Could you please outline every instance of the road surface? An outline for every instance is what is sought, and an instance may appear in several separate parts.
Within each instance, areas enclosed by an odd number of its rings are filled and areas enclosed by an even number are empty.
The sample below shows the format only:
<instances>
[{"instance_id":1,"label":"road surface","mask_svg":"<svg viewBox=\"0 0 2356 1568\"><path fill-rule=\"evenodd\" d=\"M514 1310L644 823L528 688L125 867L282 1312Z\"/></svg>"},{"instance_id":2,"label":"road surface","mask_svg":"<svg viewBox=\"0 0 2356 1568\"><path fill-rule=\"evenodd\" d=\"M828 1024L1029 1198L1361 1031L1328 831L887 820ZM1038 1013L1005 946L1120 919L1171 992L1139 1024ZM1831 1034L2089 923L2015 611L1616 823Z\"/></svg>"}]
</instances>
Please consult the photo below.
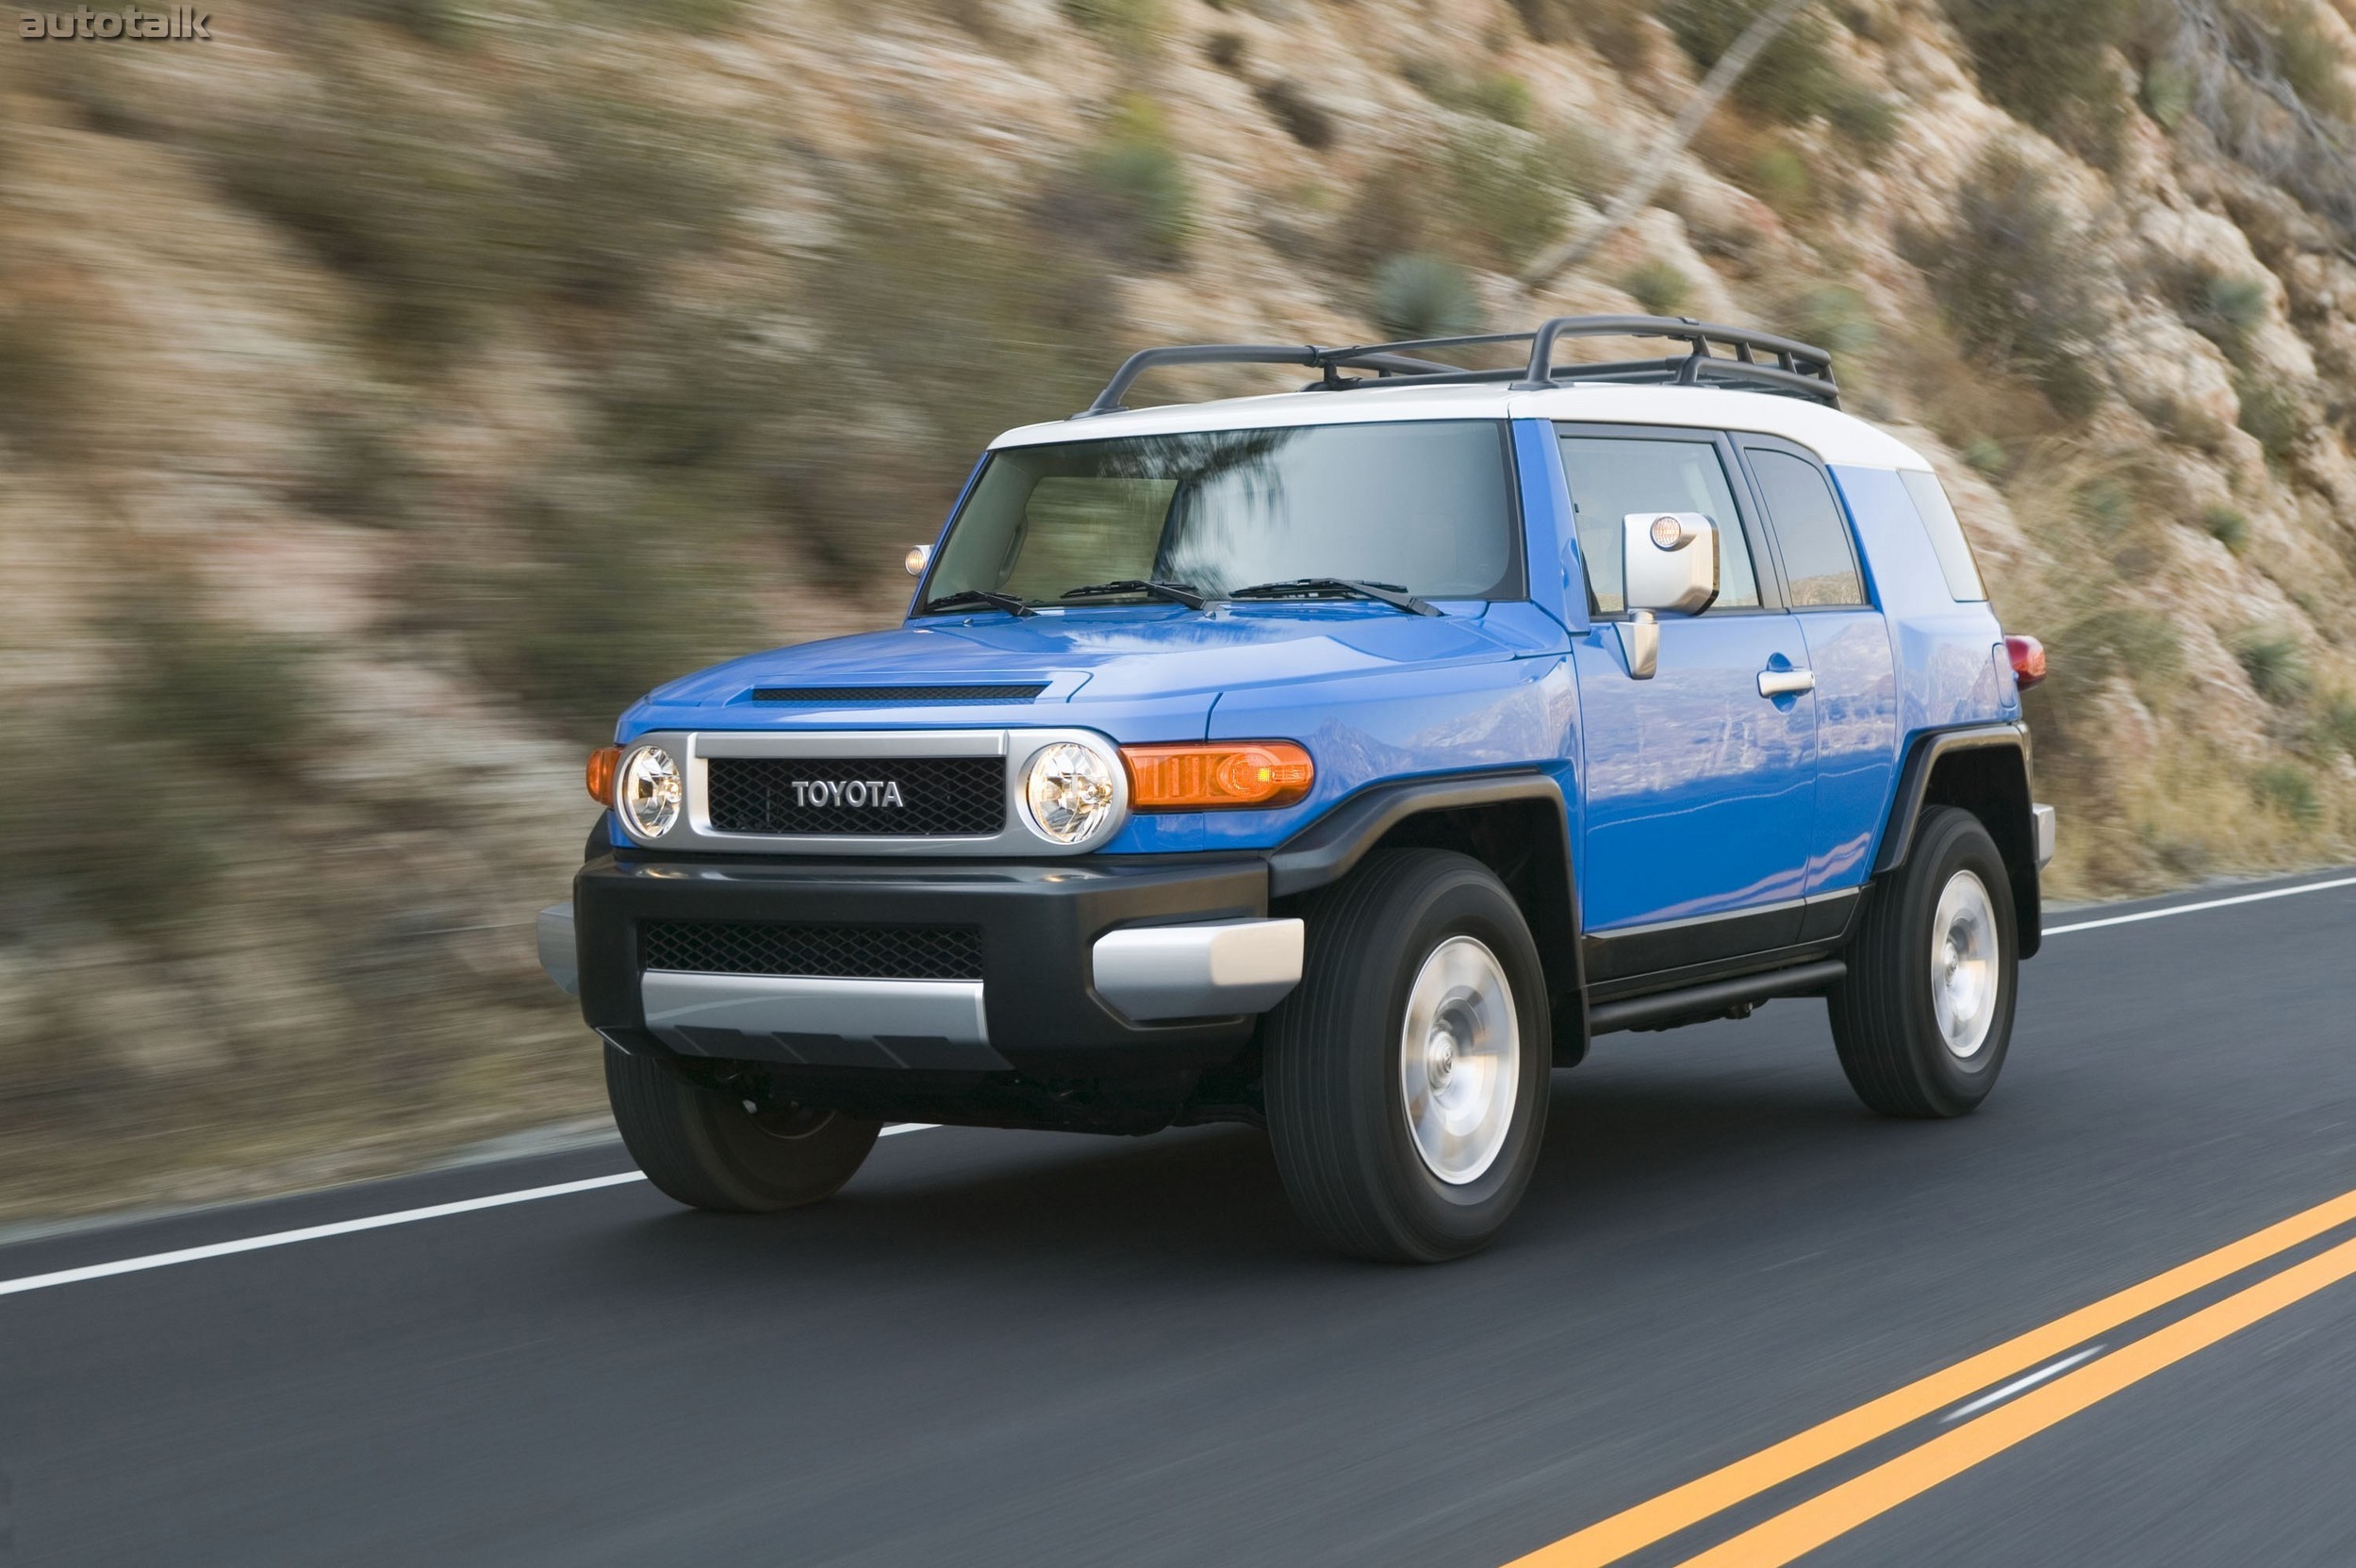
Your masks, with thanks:
<instances>
[{"instance_id":1,"label":"road surface","mask_svg":"<svg viewBox=\"0 0 2356 1568\"><path fill-rule=\"evenodd\" d=\"M0 1564L1285 1564L1724 1563L2121 1565L2356 1563L2356 878L2322 873L2260 887L2305 892L2202 908L2240 887L2056 916L2056 926L2176 911L2058 933L2029 966L2005 1080L1979 1115L1938 1125L1876 1120L1847 1091L1817 1001L1775 1002L1750 1022L1606 1039L1583 1067L1559 1075L1541 1171L1506 1239L1482 1257L1429 1270L1371 1267L1324 1256L1290 1220L1263 1139L1234 1128L1118 1140L940 1129L890 1137L836 1202L803 1213L742 1219L685 1213L633 1179L618 1145L66 1235L0 1248ZM323 1226L332 1233L173 1263L158 1256ZM406 1213L607 1177L622 1180L418 1219Z\"/></svg>"}]
</instances>

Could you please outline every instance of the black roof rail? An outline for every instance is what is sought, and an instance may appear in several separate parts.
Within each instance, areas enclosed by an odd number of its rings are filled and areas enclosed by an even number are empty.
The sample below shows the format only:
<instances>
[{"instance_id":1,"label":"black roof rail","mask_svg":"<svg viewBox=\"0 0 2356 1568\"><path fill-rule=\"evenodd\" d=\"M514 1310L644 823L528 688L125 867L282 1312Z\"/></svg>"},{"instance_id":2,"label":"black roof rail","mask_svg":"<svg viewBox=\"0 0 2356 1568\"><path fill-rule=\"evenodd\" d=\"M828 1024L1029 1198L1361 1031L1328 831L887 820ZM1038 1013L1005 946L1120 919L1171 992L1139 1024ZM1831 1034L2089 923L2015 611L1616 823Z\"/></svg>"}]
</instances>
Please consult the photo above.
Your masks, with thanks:
<instances>
[{"instance_id":1,"label":"black roof rail","mask_svg":"<svg viewBox=\"0 0 2356 1568\"><path fill-rule=\"evenodd\" d=\"M1837 408L1840 403L1827 350L1749 328L1657 316L1557 317L1529 331L1460 336L1349 346L1241 344L1179 345L1146 349L1130 355L1079 418L1119 411L1128 389L1145 371L1171 364L1245 363L1303 365L1323 373L1304 390L1343 390L1368 383L1338 373L1343 368L1371 370L1383 381L1395 377L1419 386L1506 383L1516 389L1543 389L1565 381L1707 386L1800 395ZM1595 364L1555 365L1552 353L1559 338L1590 337L1660 337L1687 342L1690 349L1681 355ZM1414 356L1409 351L1453 350L1506 342L1529 342L1530 355L1526 365L1476 371ZM1730 357L1712 353L1712 343L1733 350Z\"/></svg>"}]
</instances>

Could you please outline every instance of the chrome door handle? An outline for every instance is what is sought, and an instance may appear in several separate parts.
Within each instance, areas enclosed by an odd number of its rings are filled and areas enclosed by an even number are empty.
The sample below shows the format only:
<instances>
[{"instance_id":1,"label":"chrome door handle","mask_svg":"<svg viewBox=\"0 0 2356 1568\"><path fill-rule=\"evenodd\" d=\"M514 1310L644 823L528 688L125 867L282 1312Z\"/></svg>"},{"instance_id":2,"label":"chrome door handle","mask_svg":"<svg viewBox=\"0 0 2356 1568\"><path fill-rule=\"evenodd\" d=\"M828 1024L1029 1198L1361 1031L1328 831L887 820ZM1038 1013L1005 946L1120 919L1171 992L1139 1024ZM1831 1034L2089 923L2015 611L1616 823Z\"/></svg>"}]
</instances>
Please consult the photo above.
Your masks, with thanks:
<instances>
[{"instance_id":1,"label":"chrome door handle","mask_svg":"<svg viewBox=\"0 0 2356 1568\"><path fill-rule=\"evenodd\" d=\"M1757 675L1757 689L1763 698L1771 698L1811 691L1815 685L1815 677L1812 670L1805 668L1776 669L1769 668Z\"/></svg>"}]
</instances>

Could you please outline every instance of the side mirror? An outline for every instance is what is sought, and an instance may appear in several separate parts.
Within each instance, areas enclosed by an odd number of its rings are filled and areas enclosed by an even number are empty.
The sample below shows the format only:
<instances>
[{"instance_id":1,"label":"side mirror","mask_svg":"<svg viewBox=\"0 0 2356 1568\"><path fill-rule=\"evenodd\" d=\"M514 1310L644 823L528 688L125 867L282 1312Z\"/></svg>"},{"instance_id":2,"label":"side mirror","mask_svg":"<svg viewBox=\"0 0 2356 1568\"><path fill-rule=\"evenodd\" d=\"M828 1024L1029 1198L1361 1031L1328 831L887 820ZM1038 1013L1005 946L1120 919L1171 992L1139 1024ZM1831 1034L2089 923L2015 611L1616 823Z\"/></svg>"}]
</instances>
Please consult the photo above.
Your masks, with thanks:
<instances>
[{"instance_id":1,"label":"side mirror","mask_svg":"<svg viewBox=\"0 0 2356 1568\"><path fill-rule=\"evenodd\" d=\"M1659 631L1656 614L1697 615L1709 607L1720 592L1720 548L1717 528L1707 516L1697 513L1643 512L1623 515L1623 585L1630 618L1621 631L1632 678L1649 679L1656 672Z\"/></svg>"},{"instance_id":2,"label":"side mirror","mask_svg":"<svg viewBox=\"0 0 2356 1568\"><path fill-rule=\"evenodd\" d=\"M921 577L927 569L932 554L933 546L921 544L910 547L904 557L904 567L911 577Z\"/></svg>"}]
</instances>

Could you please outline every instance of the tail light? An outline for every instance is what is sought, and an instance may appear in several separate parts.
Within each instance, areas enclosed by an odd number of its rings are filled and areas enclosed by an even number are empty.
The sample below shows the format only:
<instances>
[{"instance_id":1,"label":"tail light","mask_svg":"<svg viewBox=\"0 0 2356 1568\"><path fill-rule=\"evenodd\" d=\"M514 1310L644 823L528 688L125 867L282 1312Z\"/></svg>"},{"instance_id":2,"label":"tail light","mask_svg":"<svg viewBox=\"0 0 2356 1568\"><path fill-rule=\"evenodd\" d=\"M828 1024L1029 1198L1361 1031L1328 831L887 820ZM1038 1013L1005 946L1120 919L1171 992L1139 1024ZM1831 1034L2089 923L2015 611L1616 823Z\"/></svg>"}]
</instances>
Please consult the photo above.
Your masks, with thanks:
<instances>
[{"instance_id":1,"label":"tail light","mask_svg":"<svg viewBox=\"0 0 2356 1568\"><path fill-rule=\"evenodd\" d=\"M594 751L588 758L585 773L585 781L587 791L600 804L610 808L615 804L614 790L617 770L622 749L618 746L606 746Z\"/></svg>"},{"instance_id":2,"label":"tail light","mask_svg":"<svg viewBox=\"0 0 2356 1568\"><path fill-rule=\"evenodd\" d=\"M2019 687L2025 690L2044 681L2048 673L2047 656L2041 642L2034 636L2007 635L2004 639L2004 647Z\"/></svg>"},{"instance_id":3,"label":"tail light","mask_svg":"<svg viewBox=\"0 0 2356 1568\"><path fill-rule=\"evenodd\" d=\"M1120 751L1130 777L1132 807L1142 811L1196 810L1244 807L1271 808L1293 804L1308 795L1314 779L1313 763L1305 749L1290 741L1127 746Z\"/></svg>"}]
</instances>

